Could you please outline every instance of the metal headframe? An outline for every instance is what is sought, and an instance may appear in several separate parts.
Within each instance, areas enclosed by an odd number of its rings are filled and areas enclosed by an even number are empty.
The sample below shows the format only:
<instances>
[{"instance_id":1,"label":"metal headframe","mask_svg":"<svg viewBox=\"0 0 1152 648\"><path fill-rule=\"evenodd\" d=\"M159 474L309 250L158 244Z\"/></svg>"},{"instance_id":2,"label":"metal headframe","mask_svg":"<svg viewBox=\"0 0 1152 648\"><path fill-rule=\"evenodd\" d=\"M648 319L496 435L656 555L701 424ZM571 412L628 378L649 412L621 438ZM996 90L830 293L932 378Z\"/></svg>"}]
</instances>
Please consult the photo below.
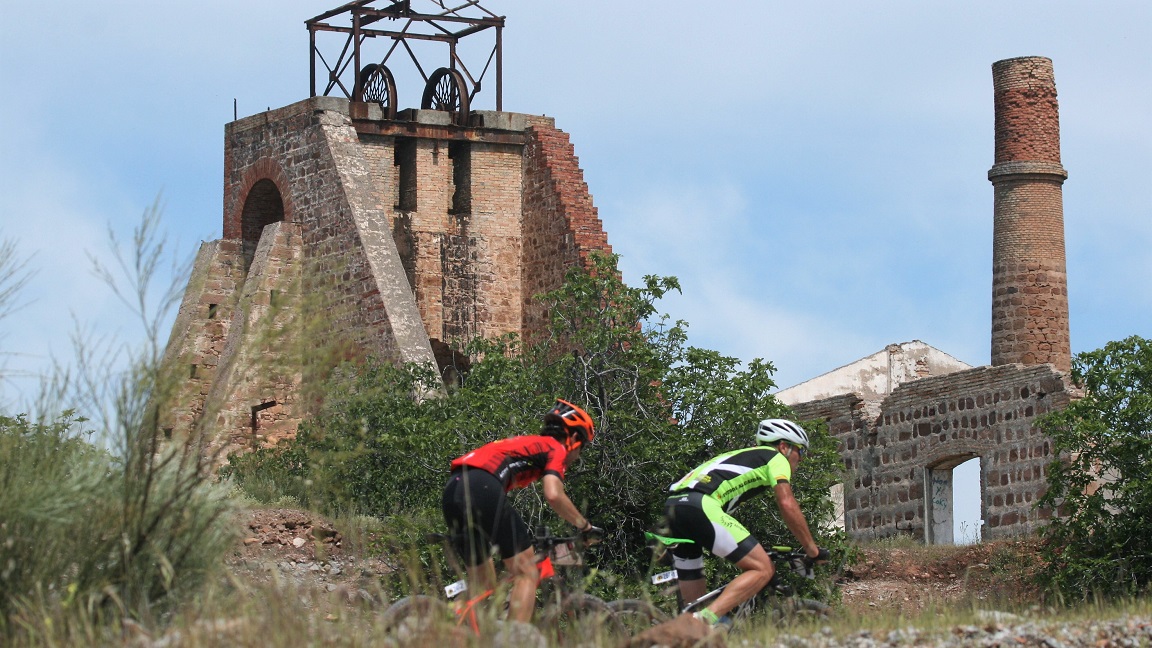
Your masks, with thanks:
<instances>
[{"instance_id":1,"label":"metal headframe","mask_svg":"<svg viewBox=\"0 0 1152 648\"><path fill-rule=\"evenodd\" d=\"M431 76L421 65L407 41L433 41L447 43L449 47L449 68L460 72L469 86L468 95L473 96L480 91L481 81L495 60L496 111L502 110L502 35L505 19L482 7L479 0L385 0L355 0L306 21L309 32L311 56L310 60L311 96L317 96L317 59L326 67L323 95L327 96L338 88L348 99L363 100L362 59L362 46L368 38L385 38L393 41L382 60L369 62L384 66L399 47L403 48L426 83ZM495 31L494 45L478 75L473 75L458 54L457 45L462 38L490 29ZM333 32L347 35L335 62L330 63L317 46L317 32ZM399 29L380 29L379 23L384 20L402 25ZM350 17L350 25L335 25L328 21L344 16ZM415 3L429 9L426 14L412 9ZM352 66L351 80L347 79L349 66Z\"/></svg>"}]
</instances>

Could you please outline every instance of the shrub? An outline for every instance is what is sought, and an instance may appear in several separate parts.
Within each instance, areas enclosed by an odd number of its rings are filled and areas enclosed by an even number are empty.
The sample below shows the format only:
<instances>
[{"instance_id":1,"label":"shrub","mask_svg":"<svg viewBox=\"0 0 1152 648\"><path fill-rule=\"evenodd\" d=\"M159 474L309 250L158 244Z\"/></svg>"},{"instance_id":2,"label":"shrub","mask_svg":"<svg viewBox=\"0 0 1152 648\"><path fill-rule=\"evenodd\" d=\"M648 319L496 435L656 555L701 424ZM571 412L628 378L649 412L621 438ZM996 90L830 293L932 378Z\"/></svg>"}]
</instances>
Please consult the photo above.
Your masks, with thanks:
<instances>
[{"instance_id":1,"label":"shrub","mask_svg":"<svg viewBox=\"0 0 1152 648\"><path fill-rule=\"evenodd\" d=\"M1048 490L1038 504L1060 513L1045 527L1043 552L1049 564L1044 577L1052 588L1067 599L1125 596L1146 592L1152 579L1152 476L1147 467L1152 464L1152 340L1134 336L1076 356L1072 368L1072 378L1085 389L1085 396L1065 409L1046 416L1039 425L1052 437L1059 459L1049 466Z\"/></svg>"}]
</instances>

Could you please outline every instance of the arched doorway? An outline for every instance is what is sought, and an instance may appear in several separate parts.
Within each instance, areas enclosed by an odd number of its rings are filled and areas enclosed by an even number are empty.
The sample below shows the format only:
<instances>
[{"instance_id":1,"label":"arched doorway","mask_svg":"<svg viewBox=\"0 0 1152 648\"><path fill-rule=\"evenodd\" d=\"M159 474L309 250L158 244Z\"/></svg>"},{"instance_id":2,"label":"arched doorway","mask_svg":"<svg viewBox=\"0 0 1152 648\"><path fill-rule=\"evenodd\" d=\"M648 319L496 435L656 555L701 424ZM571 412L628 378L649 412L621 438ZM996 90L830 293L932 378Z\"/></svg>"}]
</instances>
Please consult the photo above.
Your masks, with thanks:
<instances>
[{"instance_id":1,"label":"arched doorway","mask_svg":"<svg viewBox=\"0 0 1152 648\"><path fill-rule=\"evenodd\" d=\"M242 249L243 253L245 275L249 271L256 252L263 229L268 225L285 219L283 199L277 186L271 179L261 179L254 184L246 197L241 216Z\"/></svg>"},{"instance_id":2,"label":"arched doorway","mask_svg":"<svg viewBox=\"0 0 1152 648\"><path fill-rule=\"evenodd\" d=\"M925 539L928 544L969 544L980 541L982 524L981 507L983 487L980 476L981 472L980 458L974 454L953 455L941 460L925 469Z\"/></svg>"}]
</instances>

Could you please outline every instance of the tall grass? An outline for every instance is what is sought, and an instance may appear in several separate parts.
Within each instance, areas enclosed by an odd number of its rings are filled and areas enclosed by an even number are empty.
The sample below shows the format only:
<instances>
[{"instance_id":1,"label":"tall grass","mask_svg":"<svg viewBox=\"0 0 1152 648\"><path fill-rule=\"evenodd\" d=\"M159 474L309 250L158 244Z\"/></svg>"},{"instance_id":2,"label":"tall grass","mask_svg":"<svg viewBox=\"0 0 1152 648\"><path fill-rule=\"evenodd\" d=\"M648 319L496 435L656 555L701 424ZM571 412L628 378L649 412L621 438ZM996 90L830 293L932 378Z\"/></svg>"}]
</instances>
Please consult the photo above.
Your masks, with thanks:
<instances>
[{"instance_id":1,"label":"tall grass","mask_svg":"<svg viewBox=\"0 0 1152 648\"><path fill-rule=\"evenodd\" d=\"M146 340L140 349L76 335L76 357L67 369L58 364L42 395L38 411L58 414L0 415L0 639L22 644L103 643L107 636L118 635L125 621L144 627L156 627L168 619L178 603L198 591L232 543L227 524L230 505L208 471L213 462L200 435L168 440L158 423L158 413L169 405L174 386L161 375L158 334L177 300L185 273L175 271L167 288L153 286L169 253L159 232L160 208L156 204L146 211L128 246L111 237L116 267L95 266L95 271L142 322Z\"/></svg>"}]
</instances>

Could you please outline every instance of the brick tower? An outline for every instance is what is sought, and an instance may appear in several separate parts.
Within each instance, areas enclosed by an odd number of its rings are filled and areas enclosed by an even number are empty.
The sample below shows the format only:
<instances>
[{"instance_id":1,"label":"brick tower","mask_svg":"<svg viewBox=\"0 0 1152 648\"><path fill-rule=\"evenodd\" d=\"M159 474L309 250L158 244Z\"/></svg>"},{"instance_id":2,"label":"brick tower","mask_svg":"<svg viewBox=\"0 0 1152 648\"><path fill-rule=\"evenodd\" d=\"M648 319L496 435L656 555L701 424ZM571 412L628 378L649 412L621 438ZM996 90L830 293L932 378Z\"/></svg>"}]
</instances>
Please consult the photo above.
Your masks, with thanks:
<instances>
[{"instance_id":1,"label":"brick tower","mask_svg":"<svg viewBox=\"0 0 1152 648\"><path fill-rule=\"evenodd\" d=\"M995 366L1016 363L1026 365L1052 364L1060 371L1069 371L1071 361L1062 198L1062 185L1067 176L1060 159L1059 116L1052 61L1043 57L1018 57L993 63L995 115L995 164L987 174L994 187L993 283L991 365Z\"/></svg>"}]
</instances>

